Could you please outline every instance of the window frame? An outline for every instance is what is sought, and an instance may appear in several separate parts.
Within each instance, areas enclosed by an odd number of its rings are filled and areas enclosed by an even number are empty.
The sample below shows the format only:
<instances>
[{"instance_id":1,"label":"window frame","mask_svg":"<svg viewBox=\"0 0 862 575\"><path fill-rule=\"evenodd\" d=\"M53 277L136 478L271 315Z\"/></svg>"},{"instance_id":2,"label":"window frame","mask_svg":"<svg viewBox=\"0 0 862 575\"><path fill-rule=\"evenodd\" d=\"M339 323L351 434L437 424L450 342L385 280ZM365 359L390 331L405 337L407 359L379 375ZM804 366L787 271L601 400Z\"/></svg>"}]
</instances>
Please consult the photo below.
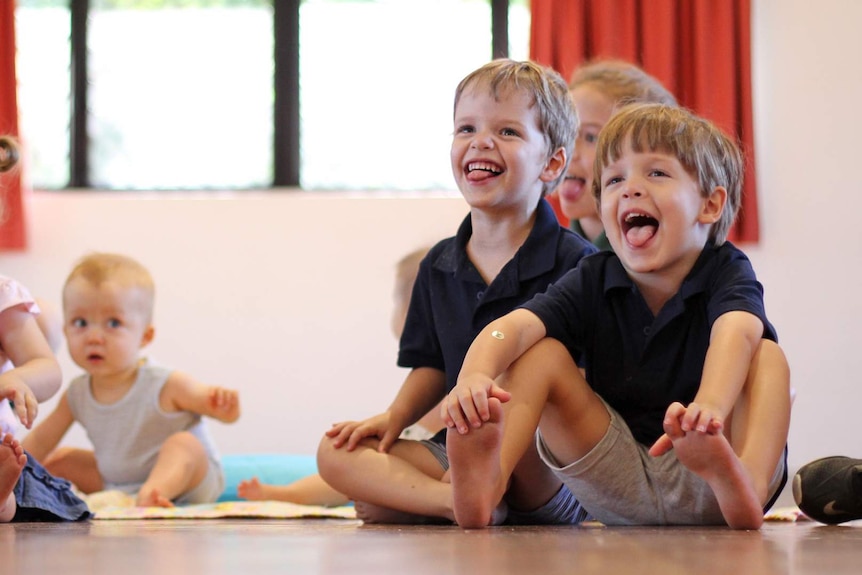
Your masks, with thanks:
<instances>
[{"instance_id":1,"label":"window frame","mask_svg":"<svg viewBox=\"0 0 862 575\"><path fill-rule=\"evenodd\" d=\"M273 86L274 91L273 128L273 180L270 187L300 189L300 158L299 40L299 20L301 0L273 0L274 69ZM70 0L71 32L70 42L71 56L71 83L69 177L68 188L91 188L89 161L90 152L87 115L88 105L88 58L87 43L90 0ZM507 57L509 53L508 37L509 29L508 22L509 0L489 0L491 7L491 27L492 35L491 58Z\"/></svg>"}]
</instances>

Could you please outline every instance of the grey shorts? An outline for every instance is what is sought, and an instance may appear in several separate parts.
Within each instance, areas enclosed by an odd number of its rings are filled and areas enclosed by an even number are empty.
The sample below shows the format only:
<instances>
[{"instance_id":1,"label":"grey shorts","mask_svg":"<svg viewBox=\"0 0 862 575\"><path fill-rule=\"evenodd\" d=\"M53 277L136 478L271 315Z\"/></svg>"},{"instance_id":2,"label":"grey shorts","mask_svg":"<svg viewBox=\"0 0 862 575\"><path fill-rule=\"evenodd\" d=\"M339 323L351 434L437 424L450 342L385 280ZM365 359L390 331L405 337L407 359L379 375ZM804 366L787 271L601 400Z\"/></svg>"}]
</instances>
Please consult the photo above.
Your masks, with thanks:
<instances>
[{"instance_id":1,"label":"grey shorts","mask_svg":"<svg viewBox=\"0 0 862 575\"><path fill-rule=\"evenodd\" d=\"M425 439L417 441L427 448L439 463L444 471L448 471L449 465L448 457L445 445L429 439Z\"/></svg>"},{"instance_id":2,"label":"grey shorts","mask_svg":"<svg viewBox=\"0 0 862 575\"><path fill-rule=\"evenodd\" d=\"M572 492L593 518L607 525L719 525L725 523L713 491L705 481L681 464L672 450L659 457L650 456L647 447L637 442L621 416L605 403L610 415L610 425L605 435L591 451L578 461L562 466L550 452L539 433L537 444L540 457ZM782 457L769 484L770 505L786 482L786 459Z\"/></svg>"}]
</instances>

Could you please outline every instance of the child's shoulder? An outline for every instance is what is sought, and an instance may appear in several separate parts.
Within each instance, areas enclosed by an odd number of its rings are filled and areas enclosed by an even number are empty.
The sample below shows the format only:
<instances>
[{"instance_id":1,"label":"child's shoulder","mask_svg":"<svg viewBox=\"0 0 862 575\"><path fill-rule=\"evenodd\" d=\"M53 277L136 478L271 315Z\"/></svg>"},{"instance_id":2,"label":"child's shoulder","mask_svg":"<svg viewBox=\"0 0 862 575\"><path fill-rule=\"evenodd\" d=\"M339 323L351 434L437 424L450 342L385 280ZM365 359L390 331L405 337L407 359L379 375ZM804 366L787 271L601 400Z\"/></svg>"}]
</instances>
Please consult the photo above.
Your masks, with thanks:
<instances>
[{"instance_id":1,"label":"child's shoulder","mask_svg":"<svg viewBox=\"0 0 862 575\"><path fill-rule=\"evenodd\" d=\"M15 280L7 276L0 275L0 311L2 311L20 304L25 304L28 311L36 313L39 311L34 299L27 288Z\"/></svg>"},{"instance_id":2,"label":"child's shoulder","mask_svg":"<svg viewBox=\"0 0 862 575\"><path fill-rule=\"evenodd\" d=\"M710 243L706 245L694 267L693 273L710 276L726 276L731 273L740 273L751 274L755 273L749 257L743 251L729 241L725 241L720 246Z\"/></svg>"},{"instance_id":3,"label":"child's shoulder","mask_svg":"<svg viewBox=\"0 0 862 575\"><path fill-rule=\"evenodd\" d=\"M553 255L575 262L581 258L599 251L596 247L586 239L569 229L561 225L556 215L548 202L544 200L537 205L535 222L529 236L522 249L526 252L530 252L534 255L543 254L547 257Z\"/></svg>"}]
</instances>

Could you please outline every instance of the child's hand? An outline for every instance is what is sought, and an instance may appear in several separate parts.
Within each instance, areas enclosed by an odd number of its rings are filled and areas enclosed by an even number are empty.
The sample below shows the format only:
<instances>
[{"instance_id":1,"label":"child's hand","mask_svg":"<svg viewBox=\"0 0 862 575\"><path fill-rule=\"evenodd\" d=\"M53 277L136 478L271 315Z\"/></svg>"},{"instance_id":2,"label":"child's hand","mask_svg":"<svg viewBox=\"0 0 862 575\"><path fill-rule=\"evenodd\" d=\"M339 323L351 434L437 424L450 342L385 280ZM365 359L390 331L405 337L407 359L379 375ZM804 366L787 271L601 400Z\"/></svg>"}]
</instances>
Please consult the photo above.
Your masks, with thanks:
<instances>
[{"instance_id":1,"label":"child's hand","mask_svg":"<svg viewBox=\"0 0 862 575\"><path fill-rule=\"evenodd\" d=\"M697 431L701 433L716 434L723 428L723 423L718 414L718 411L714 408L705 404L692 402L685 408L685 412L682 416L680 424L683 431Z\"/></svg>"},{"instance_id":2,"label":"child's hand","mask_svg":"<svg viewBox=\"0 0 862 575\"><path fill-rule=\"evenodd\" d=\"M456 386L443 401L441 405L441 416L447 427L456 429L459 433L464 434L468 433L470 428L478 428L491 417L487 399L494 397L505 403L511 398L511 394L497 385L493 379L483 375L472 375L464 378L460 378Z\"/></svg>"},{"instance_id":3,"label":"child's hand","mask_svg":"<svg viewBox=\"0 0 862 575\"><path fill-rule=\"evenodd\" d=\"M653 456L659 456L673 448L673 440L684 437L687 432L715 434L719 433L723 427L723 423L717 416L714 410L693 402L687 407L678 402L674 402L668 407L663 424L664 434L651 446L649 453Z\"/></svg>"},{"instance_id":4,"label":"child's hand","mask_svg":"<svg viewBox=\"0 0 862 575\"><path fill-rule=\"evenodd\" d=\"M31 429L34 421L38 413L38 402L30 387L18 378L7 373L0 376L0 399L7 399L11 402L14 411L20 421L27 429Z\"/></svg>"},{"instance_id":5,"label":"child's hand","mask_svg":"<svg viewBox=\"0 0 862 575\"><path fill-rule=\"evenodd\" d=\"M220 387L213 387L209 390L208 401L213 417L225 422L232 422L239 418L239 400L237 391Z\"/></svg>"},{"instance_id":6,"label":"child's hand","mask_svg":"<svg viewBox=\"0 0 862 575\"><path fill-rule=\"evenodd\" d=\"M403 431L403 426L393 425L391 415L388 411L360 422L352 421L336 423L330 429L325 432L326 436L333 439L333 446L337 449L346 445L347 451L352 451L363 438L372 437L379 439L378 451L385 454Z\"/></svg>"}]
</instances>

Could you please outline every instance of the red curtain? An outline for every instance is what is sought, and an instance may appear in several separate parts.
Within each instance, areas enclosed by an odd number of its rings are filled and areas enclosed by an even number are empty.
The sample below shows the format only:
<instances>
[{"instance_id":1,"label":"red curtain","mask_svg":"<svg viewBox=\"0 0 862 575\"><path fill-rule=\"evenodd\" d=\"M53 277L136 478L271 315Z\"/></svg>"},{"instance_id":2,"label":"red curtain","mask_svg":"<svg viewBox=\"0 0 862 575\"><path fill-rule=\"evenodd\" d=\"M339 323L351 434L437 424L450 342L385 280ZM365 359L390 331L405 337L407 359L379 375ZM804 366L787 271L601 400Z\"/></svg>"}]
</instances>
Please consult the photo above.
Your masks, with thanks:
<instances>
[{"instance_id":1,"label":"red curtain","mask_svg":"<svg viewBox=\"0 0 862 575\"><path fill-rule=\"evenodd\" d=\"M17 84L15 66L15 57L16 53L14 19L15 7L15 0L0 0L0 133L18 137ZM0 199L3 203L3 216L0 222L0 249L11 250L19 250L26 247L26 232L24 219L20 170L16 170L3 175L0 184Z\"/></svg>"},{"instance_id":2,"label":"red curtain","mask_svg":"<svg viewBox=\"0 0 862 575\"><path fill-rule=\"evenodd\" d=\"M746 156L746 172L740 213L728 239L739 242L756 242L759 238L758 213L755 182L751 80L750 0L531 0L531 21L530 55L533 60L554 68L567 79L584 60L605 57L622 58L637 64L663 82L675 95L682 105L711 120L728 133L737 136Z\"/></svg>"}]
</instances>

